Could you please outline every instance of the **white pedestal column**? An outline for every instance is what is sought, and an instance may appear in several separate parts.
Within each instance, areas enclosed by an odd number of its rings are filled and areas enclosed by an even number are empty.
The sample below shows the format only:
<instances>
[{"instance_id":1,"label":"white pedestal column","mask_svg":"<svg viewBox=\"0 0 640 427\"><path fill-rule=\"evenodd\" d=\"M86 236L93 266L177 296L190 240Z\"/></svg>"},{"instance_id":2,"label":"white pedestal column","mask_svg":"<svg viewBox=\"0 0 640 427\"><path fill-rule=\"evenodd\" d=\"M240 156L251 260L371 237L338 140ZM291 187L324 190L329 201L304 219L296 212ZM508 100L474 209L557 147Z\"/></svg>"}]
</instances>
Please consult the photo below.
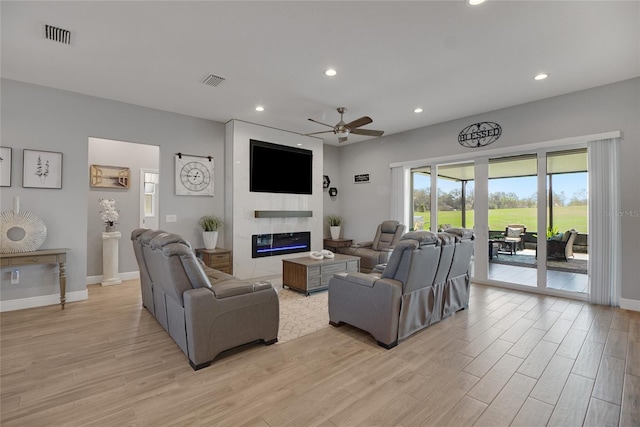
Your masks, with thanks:
<instances>
[{"instance_id":1,"label":"white pedestal column","mask_svg":"<svg viewBox=\"0 0 640 427\"><path fill-rule=\"evenodd\" d=\"M103 244L103 279L100 285L105 286L116 285L122 283L122 281L118 275L118 246L121 236L121 232L102 232Z\"/></svg>"}]
</instances>

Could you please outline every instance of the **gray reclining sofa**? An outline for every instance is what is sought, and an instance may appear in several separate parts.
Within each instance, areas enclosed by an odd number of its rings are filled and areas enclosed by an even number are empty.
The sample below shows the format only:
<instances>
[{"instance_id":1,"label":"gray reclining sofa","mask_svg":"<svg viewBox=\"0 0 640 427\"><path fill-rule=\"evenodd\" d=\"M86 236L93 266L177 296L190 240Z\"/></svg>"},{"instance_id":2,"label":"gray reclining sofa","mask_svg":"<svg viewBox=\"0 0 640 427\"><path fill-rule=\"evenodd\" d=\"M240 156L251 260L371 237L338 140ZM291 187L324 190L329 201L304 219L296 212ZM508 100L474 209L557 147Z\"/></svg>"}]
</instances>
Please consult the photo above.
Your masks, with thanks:
<instances>
[{"instance_id":1,"label":"gray reclining sofa","mask_svg":"<svg viewBox=\"0 0 640 427\"><path fill-rule=\"evenodd\" d=\"M194 370L208 366L219 353L244 344L260 341L268 345L277 342L279 319L279 302L277 292L270 283L240 280L230 275L208 267L196 257L190 244L178 235L156 230L136 229L131 234L135 255L138 262L143 306L152 314L185 354Z\"/></svg>"},{"instance_id":2,"label":"gray reclining sofa","mask_svg":"<svg viewBox=\"0 0 640 427\"><path fill-rule=\"evenodd\" d=\"M399 341L424 328L468 306L470 277L469 272L474 236L471 230L452 228L442 232L416 231L405 234L394 248L387 264L378 266L370 273L336 273L329 283L329 313L330 323L335 326L346 323L368 332L385 348L395 347Z\"/></svg>"}]
</instances>

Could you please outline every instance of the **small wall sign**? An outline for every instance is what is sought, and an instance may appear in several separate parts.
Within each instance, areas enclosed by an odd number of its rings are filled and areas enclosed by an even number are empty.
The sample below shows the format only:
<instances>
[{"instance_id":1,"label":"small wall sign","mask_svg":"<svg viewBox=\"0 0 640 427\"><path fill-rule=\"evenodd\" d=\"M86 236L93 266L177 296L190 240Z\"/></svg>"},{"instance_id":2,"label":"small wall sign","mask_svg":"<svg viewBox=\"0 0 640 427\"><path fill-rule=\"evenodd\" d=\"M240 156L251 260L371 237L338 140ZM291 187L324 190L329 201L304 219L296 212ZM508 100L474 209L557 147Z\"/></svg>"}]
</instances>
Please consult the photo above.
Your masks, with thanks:
<instances>
[{"instance_id":1,"label":"small wall sign","mask_svg":"<svg viewBox=\"0 0 640 427\"><path fill-rule=\"evenodd\" d=\"M367 172L367 174L360 174L354 175L354 183L369 183L370 181L370 176Z\"/></svg>"},{"instance_id":2,"label":"small wall sign","mask_svg":"<svg viewBox=\"0 0 640 427\"><path fill-rule=\"evenodd\" d=\"M476 148L488 145L494 142L501 136L502 130L499 124L492 122L479 122L466 127L458 134L458 142L463 146L471 148Z\"/></svg>"}]
</instances>

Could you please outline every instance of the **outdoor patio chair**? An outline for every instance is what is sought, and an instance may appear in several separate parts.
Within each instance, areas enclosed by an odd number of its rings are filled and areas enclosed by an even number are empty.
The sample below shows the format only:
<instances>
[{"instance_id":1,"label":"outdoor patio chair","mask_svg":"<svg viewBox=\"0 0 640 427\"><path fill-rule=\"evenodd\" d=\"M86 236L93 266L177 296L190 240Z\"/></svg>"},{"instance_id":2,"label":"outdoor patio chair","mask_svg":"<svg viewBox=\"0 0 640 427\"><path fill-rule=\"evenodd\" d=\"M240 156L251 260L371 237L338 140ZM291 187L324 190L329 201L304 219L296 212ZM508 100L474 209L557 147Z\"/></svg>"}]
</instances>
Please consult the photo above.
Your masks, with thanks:
<instances>
[{"instance_id":1,"label":"outdoor patio chair","mask_svg":"<svg viewBox=\"0 0 640 427\"><path fill-rule=\"evenodd\" d=\"M547 258L559 258L568 261L569 258L573 258L573 244L578 234L576 230L572 229L562 234L559 234L547 240Z\"/></svg>"},{"instance_id":2,"label":"outdoor patio chair","mask_svg":"<svg viewBox=\"0 0 640 427\"><path fill-rule=\"evenodd\" d=\"M505 236L505 245L509 245L509 247L513 250L514 254L518 249L523 250L524 248L524 242L523 238L526 231L526 226L519 224L508 225L505 229L504 238Z\"/></svg>"}]
</instances>

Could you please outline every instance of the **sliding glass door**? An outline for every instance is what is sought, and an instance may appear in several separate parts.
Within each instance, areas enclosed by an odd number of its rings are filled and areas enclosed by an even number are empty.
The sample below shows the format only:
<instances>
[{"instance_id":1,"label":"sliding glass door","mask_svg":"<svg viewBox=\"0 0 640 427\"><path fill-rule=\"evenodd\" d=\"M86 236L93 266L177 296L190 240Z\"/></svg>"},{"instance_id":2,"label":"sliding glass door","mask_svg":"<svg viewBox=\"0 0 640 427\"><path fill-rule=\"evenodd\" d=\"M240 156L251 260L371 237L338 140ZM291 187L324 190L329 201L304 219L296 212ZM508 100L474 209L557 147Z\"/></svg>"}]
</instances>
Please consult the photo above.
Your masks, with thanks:
<instances>
[{"instance_id":1,"label":"sliding glass door","mask_svg":"<svg viewBox=\"0 0 640 427\"><path fill-rule=\"evenodd\" d=\"M547 153L547 230L546 234L547 244L547 258L546 262L547 276L547 287L555 289L588 294L588 278L587 274L588 258L588 164L586 149L575 150Z\"/></svg>"},{"instance_id":2,"label":"sliding glass door","mask_svg":"<svg viewBox=\"0 0 640 427\"><path fill-rule=\"evenodd\" d=\"M470 162L441 165L437 165L437 229L440 230L452 227L474 228L474 163Z\"/></svg>"},{"instance_id":3,"label":"sliding glass door","mask_svg":"<svg viewBox=\"0 0 640 427\"><path fill-rule=\"evenodd\" d=\"M436 231L451 227L474 228L474 164L470 162L463 163L419 167L411 170L412 213L413 211L412 225L414 230L429 230Z\"/></svg>"},{"instance_id":4,"label":"sliding glass door","mask_svg":"<svg viewBox=\"0 0 640 427\"><path fill-rule=\"evenodd\" d=\"M588 188L587 151L582 148L566 151L540 150L534 153L480 159L476 162L468 162L427 165L411 169L413 229L437 231L449 227L474 228L480 242L476 246L475 263L484 263L477 279L545 289L588 293L587 265L588 261ZM486 177L486 182L477 183L483 194L475 194L476 175ZM484 211L481 216L476 210L478 203ZM479 227L475 220L476 216L482 219Z\"/></svg>"},{"instance_id":5,"label":"sliding glass door","mask_svg":"<svg viewBox=\"0 0 640 427\"><path fill-rule=\"evenodd\" d=\"M537 215L537 191L538 161L536 154L524 155L489 159L488 172L488 202L489 260L488 279L529 286L537 286L538 280L536 249L536 240L538 224Z\"/></svg>"}]
</instances>

